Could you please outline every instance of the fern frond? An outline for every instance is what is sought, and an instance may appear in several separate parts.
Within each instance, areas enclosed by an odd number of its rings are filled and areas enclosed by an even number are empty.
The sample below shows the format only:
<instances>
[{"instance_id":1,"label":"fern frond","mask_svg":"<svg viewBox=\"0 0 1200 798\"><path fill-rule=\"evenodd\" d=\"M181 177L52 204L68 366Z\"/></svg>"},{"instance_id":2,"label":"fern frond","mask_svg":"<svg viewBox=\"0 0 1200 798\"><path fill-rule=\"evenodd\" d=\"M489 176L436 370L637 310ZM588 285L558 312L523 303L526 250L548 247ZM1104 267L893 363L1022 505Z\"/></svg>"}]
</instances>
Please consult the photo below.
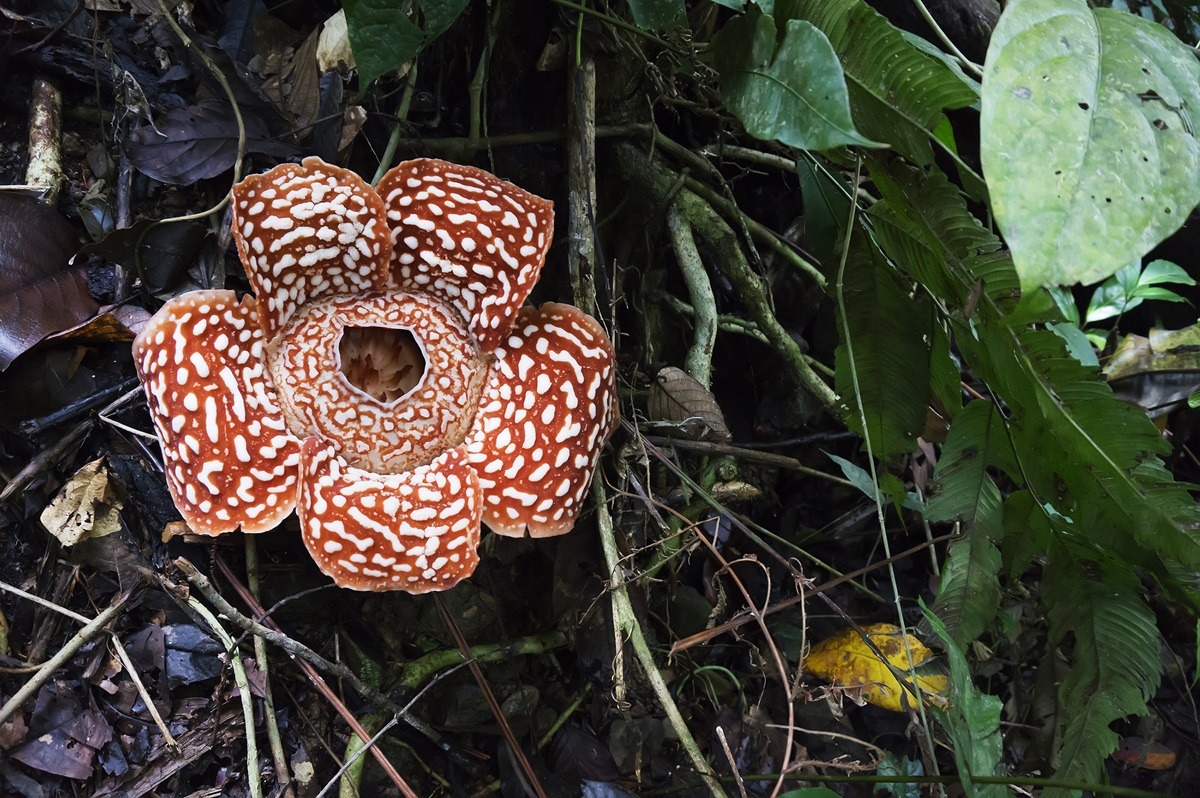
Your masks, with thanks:
<instances>
[{"instance_id":1,"label":"fern frond","mask_svg":"<svg viewBox=\"0 0 1200 798\"><path fill-rule=\"evenodd\" d=\"M1161 679L1160 642L1154 615L1143 602L1137 577L1121 564L1110 561L1096 562L1082 559L1066 546L1057 546L1044 574L1043 589L1052 640L1059 645L1073 639L1072 668L1058 691L1065 718L1055 778L1068 781L1098 781L1105 759L1117 745L1118 737L1108 726L1114 721L1131 714L1142 714ZM1071 794L1068 790L1047 789L1045 798L1063 798Z\"/></svg>"}]
</instances>

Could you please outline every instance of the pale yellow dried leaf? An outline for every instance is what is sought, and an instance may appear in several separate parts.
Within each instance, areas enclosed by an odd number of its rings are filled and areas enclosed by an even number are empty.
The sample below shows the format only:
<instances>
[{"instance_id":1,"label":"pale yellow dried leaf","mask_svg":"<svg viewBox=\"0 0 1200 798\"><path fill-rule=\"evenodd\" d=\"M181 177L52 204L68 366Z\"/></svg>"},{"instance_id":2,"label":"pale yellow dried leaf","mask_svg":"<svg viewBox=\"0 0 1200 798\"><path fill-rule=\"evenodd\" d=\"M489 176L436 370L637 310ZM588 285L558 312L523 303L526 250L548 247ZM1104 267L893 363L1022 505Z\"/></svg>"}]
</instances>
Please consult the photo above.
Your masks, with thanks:
<instances>
[{"instance_id":1,"label":"pale yellow dried leaf","mask_svg":"<svg viewBox=\"0 0 1200 798\"><path fill-rule=\"evenodd\" d=\"M87 539L103 537L121 529L119 513L122 504L110 487L108 473L102 457L81 467L63 487L39 517L43 526L65 546L72 546Z\"/></svg>"}]
</instances>

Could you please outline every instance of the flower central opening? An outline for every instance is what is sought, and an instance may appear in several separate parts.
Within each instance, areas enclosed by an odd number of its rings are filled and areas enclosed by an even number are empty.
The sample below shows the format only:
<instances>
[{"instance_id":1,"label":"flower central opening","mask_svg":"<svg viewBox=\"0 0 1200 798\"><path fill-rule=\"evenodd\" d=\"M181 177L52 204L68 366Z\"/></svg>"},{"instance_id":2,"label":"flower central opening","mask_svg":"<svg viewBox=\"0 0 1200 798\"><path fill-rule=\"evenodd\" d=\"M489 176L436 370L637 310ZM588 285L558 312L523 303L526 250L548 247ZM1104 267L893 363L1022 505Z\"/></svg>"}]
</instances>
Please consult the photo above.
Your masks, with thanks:
<instances>
[{"instance_id":1,"label":"flower central opening","mask_svg":"<svg viewBox=\"0 0 1200 798\"><path fill-rule=\"evenodd\" d=\"M419 385L426 369L426 361L422 348L410 331L402 328L359 326L346 326L338 346L342 373L355 388L383 403L390 403L406 395Z\"/></svg>"}]
</instances>

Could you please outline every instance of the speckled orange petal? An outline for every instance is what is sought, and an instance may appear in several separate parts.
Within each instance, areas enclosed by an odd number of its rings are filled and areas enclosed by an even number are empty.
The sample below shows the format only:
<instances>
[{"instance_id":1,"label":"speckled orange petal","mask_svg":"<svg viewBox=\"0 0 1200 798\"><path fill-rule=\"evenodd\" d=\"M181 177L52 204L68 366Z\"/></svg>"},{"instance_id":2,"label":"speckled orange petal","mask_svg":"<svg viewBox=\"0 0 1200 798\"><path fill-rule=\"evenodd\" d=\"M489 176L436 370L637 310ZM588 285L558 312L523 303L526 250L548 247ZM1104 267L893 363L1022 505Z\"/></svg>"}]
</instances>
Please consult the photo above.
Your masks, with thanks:
<instances>
[{"instance_id":1,"label":"speckled orange petal","mask_svg":"<svg viewBox=\"0 0 1200 798\"><path fill-rule=\"evenodd\" d=\"M314 437L304 441L298 510L304 543L321 570L340 587L369 591L403 590L412 593L446 590L471 575L477 566L482 504L478 477L466 461L462 447L446 452L431 463L402 474L377 475L347 465L330 446Z\"/></svg>"},{"instance_id":2,"label":"speckled orange petal","mask_svg":"<svg viewBox=\"0 0 1200 798\"><path fill-rule=\"evenodd\" d=\"M607 335L594 319L573 306L549 303L538 309L524 308L506 342L497 349L480 408L466 442L469 462L477 468L484 493L484 523L501 535L544 537L567 533L574 525L602 448L616 424L614 353Z\"/></svg>"},{"instance_id":3,"label":"speckled orange petal","mask_svg":"<svg viewBox=\"0 0 1200 798\"><path fill-rule=\"evenodd\" d=\"M481 169L430 159L407 160L387 173L377 186L385 204L393 243L392 270L400 288L431 292L444 298L458 308L485 352L502 342L539 276L553 233L553 204Z\"/></svg>"},{"instance_id":4,"label":"speckled orange petal","mask_svg":"<svg viewBox=\"0 0 1200 798\"><path fill-rule=\"evenodd\" d=\"M354 173L309 156L300 164L282 164L265 173L248 177L233 187L233 228L238 251L256 295L266 337L269 342L302 305L318 297L392 287L388 266L391 258L391 244L382 201L372 188Z\"/></svg>"},{"instance_id":5,"label":"speckled orange petal","mask_svg":"<svg viewBox=\"0 0 1200 798\"><path fill-rule=\"evenodd\" d=\"M133 342L134 359L162 447L168 487L178 509L194 532L216 536L240 528L249 533L272 529L293 510L296 500L300 441L289 434L278 403L274 385L262 359L264 341L256 307L250 298L239 301L233 291L196 291L176 297L159 310Z\"/></svg>"}]
</instances>

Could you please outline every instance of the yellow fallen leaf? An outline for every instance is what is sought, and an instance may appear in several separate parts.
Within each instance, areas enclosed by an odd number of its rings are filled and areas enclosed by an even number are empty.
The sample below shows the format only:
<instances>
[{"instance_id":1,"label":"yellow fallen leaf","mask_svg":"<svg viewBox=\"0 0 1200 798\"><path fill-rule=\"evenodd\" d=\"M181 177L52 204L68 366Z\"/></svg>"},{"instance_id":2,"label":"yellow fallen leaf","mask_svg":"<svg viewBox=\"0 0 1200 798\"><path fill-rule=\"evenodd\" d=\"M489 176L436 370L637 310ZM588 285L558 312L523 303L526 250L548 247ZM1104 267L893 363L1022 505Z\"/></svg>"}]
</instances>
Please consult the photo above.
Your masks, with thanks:
<instances>
[{"instance_id":1,"label":"yellow fallen leaf","mask_svg":"<svg viewBox=\"0 0 1200 798\"><path fill-rule=\"evenodd\" d=\"M912 690L902 686L893 673L854 629L847 629L813 646L804 662L805 667L814 674L841 687L860 688L863 699L872 704L894 711L904 711L917 705ZM902 673L907 673L909 669L904 637L896 625L881 623L862 627L864 631L890 664ZM944 704L948 680L944 675L918 675L916 681L928 703ZM932 659L933 653L919 640L910 633L907 637L913 667L918 667Z\"/></svg>"}]
</instances>

